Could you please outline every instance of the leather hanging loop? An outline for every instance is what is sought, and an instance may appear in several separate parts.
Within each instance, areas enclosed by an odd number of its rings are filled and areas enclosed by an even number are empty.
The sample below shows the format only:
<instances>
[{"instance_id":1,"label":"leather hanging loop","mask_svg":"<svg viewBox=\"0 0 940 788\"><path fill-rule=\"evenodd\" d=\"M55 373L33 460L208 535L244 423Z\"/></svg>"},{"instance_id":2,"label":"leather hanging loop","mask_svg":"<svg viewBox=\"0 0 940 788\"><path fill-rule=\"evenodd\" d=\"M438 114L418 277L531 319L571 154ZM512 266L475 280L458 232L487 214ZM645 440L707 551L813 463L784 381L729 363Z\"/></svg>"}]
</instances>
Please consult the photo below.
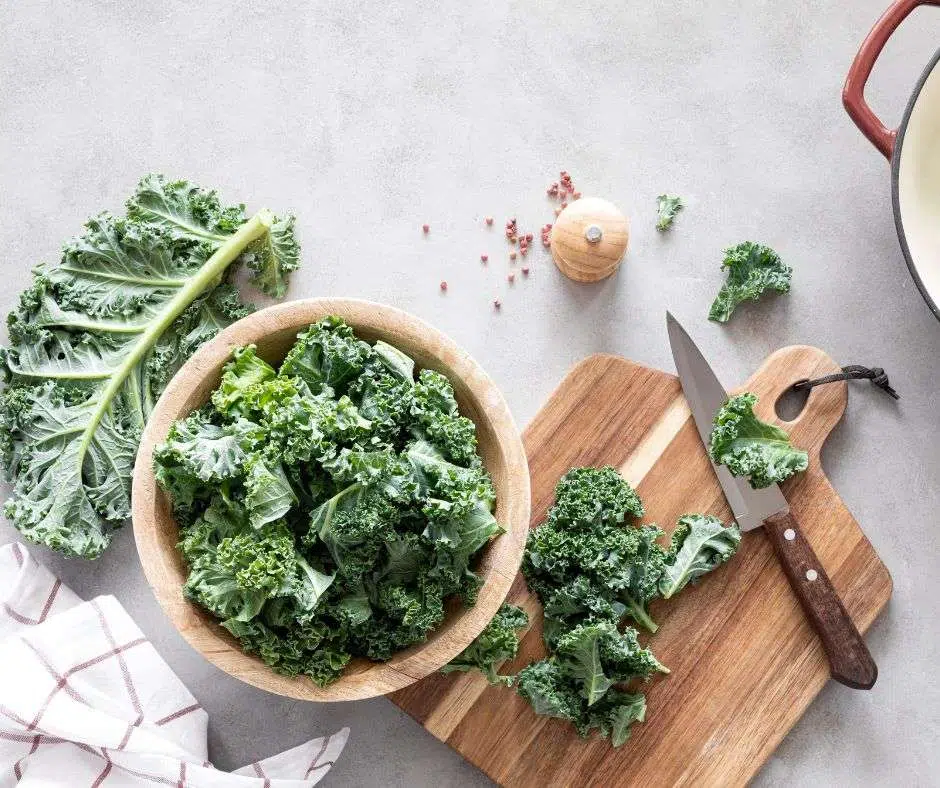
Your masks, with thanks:
<instances>
[{"instance_id":1,"label":"leather hanging loop","mask_svg":"<svg viewBox=\"0 0 940 788\"><path fill-rule=\"evenodd\" d=\"M792 388L796 390L808 390L816 386L844 380L868 380L876 387L880 389L896 400L900 398L898 393L890 384L888 377L883 368L877 367L868 367L860 365L848 365L843 367L841 373L832 374L811 380L807 379L801 380L793 384Z\"/></svg>"}]
</instances>

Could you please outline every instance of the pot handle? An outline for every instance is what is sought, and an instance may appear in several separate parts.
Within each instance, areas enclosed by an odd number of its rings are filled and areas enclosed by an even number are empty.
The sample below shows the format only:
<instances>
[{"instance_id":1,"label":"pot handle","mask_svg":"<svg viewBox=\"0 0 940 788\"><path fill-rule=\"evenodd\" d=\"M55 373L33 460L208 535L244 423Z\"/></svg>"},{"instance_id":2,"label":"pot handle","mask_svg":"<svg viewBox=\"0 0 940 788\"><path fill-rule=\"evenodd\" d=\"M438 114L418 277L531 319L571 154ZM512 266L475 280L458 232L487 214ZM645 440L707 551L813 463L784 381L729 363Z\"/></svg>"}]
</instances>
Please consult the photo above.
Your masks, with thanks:
<instances>
[{"instance_id":1,"label":"pot handle","mask_svg":"<svg viewBox=\"0 0 940 788\"><path fill-rule=\"evenodd\" d=\"M848 114L860 130L890 162L898 130L885 127L868 105L864 97L864 89L873 67L887 41L904 19L919 5L940 5L940 0L896 0L876 23L862 44L849 70L843 89L843 104Z\"/></svg>"}]
</instances>

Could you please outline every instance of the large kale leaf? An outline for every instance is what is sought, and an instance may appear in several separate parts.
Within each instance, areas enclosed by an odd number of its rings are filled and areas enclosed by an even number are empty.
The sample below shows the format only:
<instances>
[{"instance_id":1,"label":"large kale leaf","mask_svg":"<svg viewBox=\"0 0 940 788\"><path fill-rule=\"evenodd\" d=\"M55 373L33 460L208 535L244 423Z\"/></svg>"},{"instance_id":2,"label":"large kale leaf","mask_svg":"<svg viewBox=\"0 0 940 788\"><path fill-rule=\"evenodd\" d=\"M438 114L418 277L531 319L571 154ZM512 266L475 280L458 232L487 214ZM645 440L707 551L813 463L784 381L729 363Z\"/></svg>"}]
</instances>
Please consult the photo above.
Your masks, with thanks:
<instances>
[{"instance_id":1,"label":"large kale leaf","mask_svg":"<svg viewBox=\"0 0 940 788\"><path fill-rule=\"evenodd\" d=\"M745 300L757 300L765 291L772 290L782 293L788 292L791 286L792 268L784 264L777 253L771 248L754 242L746 241L726 250L722 268L728 270L727 282L723 284L710 309L709 318L714 321L723 323L728 321L737 306Z\"/></svg>"},{"instance_id":2,"label":"large kale leaf","mask_svg":"<svg viewBox=\"0 0 940 788\"><path fill-rule=\"evenodd\" d=\"M243 206L224 206L216 194L183 181L170 181L153 174L143 179L120 217L102 213L87 222L81 235L66 245L59 265L37 267L32 284L20 297L18 306L8 317L9 346L0 349L5 385L0 398L0 459L15 486L4 511L26 538L73 556L96 558L108 545L113 531L130 512L130 480L139 436L154 403L171 376L199 345L251 309L225 281L234 265L245 263L254 281L269 295L283 295L287 274L298 265L298 248L293 236L293 218L278 219L265 210L247 219Z\"/></svg>"},{"instance_id":3,"label":"large kale leaf","mask_svg":"<svg viewBox=\"0 0 940 788\"><path fill-rule=\"evenodd\" d=\"M725 465L733 475L747 477L752 487L758 489L783 481L796 473L805 471L808 466L808 453L792 446L788 434L777 426L764 422L757 418L752 409L758 400L754 394L746 392L730 398L716 413L709 448L710 456L716 464Z\"/></svg>"}]
</instances>

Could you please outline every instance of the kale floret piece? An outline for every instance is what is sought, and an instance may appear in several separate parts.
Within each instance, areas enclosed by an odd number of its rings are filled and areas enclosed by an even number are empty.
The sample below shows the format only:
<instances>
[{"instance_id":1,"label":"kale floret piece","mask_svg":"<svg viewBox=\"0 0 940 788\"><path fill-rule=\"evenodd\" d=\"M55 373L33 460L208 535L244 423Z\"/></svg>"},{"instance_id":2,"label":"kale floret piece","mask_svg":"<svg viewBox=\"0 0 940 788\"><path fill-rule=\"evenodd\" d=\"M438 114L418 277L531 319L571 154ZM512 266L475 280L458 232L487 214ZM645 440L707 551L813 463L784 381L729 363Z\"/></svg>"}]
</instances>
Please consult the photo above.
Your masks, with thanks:
<instances>
[{"instance_id":1,"label":"kale floret piece","mask_svg":"<svg viewBox=\"0 0 940 788\"><path fill-rule=\"evenodd\" d=\"M726 466L732 475L746 477L753 488L760 489L785 480L795 474L806 470L808 466L808 453L792 446L788 434L777 426L761 421L752 410L758 399L753 393L745 392L731 398L720 408L715 417L709 445L710 456L716 464Z\"/></svg>"},{"instance_id":2,"label":"kale floret piece","mask_svg":"<svg viewBox=\"0 0 940 788\"><path fill-rule=\"evenodd\" d=\"M414 388L411 410L415 423L422 434L450 461L459 465L469 465L478 458L475 425L470 419L460 415L452 385L442 374L425 368L420 373Z\"/></svg>"},{"instance_id":3,"label":"kale floret piece","mask_svg":"<svg viewBox=\"0 0 940 788\"><path fill-rule=\"evenodd\" d=\"M681 517L671 536L671 549L659 582L659 592L664 599L669 599L690 583L726 562L734 555L741 541L741 532L735 524L727 527L717 518L707 515L694 514Z\"/></svg>"},{"instance_id":4,"label":"kale floret piece","mask_svg":"<svg viewBox=\"0 0 940 788\"><path fill-rule=\"evenodd\" d=\"M639 497L630 485L610 465L601 468L585 467L575 468L567 472L557 484L555 492L555 503L549 514L550 521L561 526L573 526L577 528L589 528L602 524L621 524L628 518L641 518L645 512Z\"/></svg>"},{"instance_id":5,"label":"kale floret piece","mask_svg":"<svg viewBox=\"0 0 940 788\"><path fill-rule=\"evenodd\" d=\"M670 229L678 212L684 207L684 203L680 197L664 194L657 196L657 216L656 229L663 233Z\"/></svg>"},{"instance_id":6,"label":"kale floret piece","mask_svg":"<svg viewBox=\"0 0 940 788\"><path fill-rule=\"evenodd\" d=\"M611 468L575 468L565 475L556 487L556 501L544 523L529 533L522 569L530 588L538 594L543 604L559 618L577 616L575 620L601 613L604 608L611 611L622 609L651 632L658 628L647 612L647 604L656 595L667 552L656 541L662 532L654 526L632 527L624 524L625 518L643 516L642 504L632 487ZM558 589L571 588L568 598L558 596ZM557 628L551 622L545 631L551 637Z\"/></svg>"},{"instance_id":7,"label":"kale floret piece","mask_svg":"<svg viewBox=\"0 0 940 788\"><path fill-rule=\"evenodd\" d=\"M373 351L369 345L355 336L353 329L339 317L331 316L323 319L298 335L297 340L286 356L280 368L280 375L299 377L309 386L312 392L318 393L328 388L343 394L346 389L362 372Z\"/></svg>"},{"instance_id":8,"label":"kale floret piece","mask_svg":"<svg viewBox=\"0 0 940 788\"><path fill-rule=\"evenodd\" d=\"M772 248L748 240L726 250L721 269L728 269L728 278L719 291L709 311L709 320L724 323L730 319L736 307L745 300L757 300L765 291L789 292L791 286L792 268L784 264L778 254Z\"/></svg>"},{"instance_id":9,"label":"kale floret piece","mask_svg":"<svg viewBox=\"0 0 940 788\"><path fill-rule=\"evenodd\" d=\"M514 677L499 675L497 671L501 664L514 658L518 654L519 642L518 631L526 627L530 621L527 613L519 607L503 603L496 615L472 643L450 662L441 669L441 673L480 671L490 684L512 685Z\"/></svg>"}]
</instances>

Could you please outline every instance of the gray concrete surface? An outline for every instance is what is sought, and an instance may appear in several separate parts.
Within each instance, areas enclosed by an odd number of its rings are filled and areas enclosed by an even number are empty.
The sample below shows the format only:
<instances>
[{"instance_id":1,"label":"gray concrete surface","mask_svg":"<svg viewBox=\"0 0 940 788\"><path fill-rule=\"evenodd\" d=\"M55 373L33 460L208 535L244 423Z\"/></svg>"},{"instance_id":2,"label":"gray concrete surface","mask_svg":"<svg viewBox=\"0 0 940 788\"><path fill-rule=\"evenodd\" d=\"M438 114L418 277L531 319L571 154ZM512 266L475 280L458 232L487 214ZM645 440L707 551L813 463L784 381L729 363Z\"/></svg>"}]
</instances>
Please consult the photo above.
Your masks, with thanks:
<instances>
[{"instance_id":1,"label":"gray concrete surface","mask_svg":"<svg viewBox=\"0 0 940 788\"><path fill-rule=\"evenodd\" d=\"M685 321L729 384L744 379L769 351L794 341L818 344L842 362L884 365L904 399L897 404L863 384L853 385L847 415L823 455L829 475L894 575L895 597L868 637L882 675L870 694L829 685L760 773L756 785L937 785L939 768L938 607L939 328L907 275L891 221L889 168L842 112L839 90L857 46L887 2L586 3L569 0L423 4L336 0L312 4L6 2L0 6L0 306L9 309L36 261L49 260L86 217L106 207L117 208L141 175L154 169L216 187L229 199L296 211L305 259L290 296L355 295L399 305L441 327L474 354L501 386L520 426L525 425L570 365L593 351L610 351L671 370L662 314L667 306ZM353 729L347 751L327 781L330 786L472 786L489 781L384 700L342 705L305 704L270 696L227 677L192 652L166 621L142 579L130 529L123 530L111 551L93 566L40 553L82 596L114 592L210 712L211 755L220 767L232 767L346 724ZM530 256L532 276L510 288L499 224L510 214L532 229L552 218L543 190L561 167L570 170L583 192L614 199L633 220L633 245L618 277L588 288L563 280L540 250ZM703 319L718 284L721 248L750 237L773 245L795 269L793 294L747 308L725 329ZM873 76L870 99L889 123L898 118L919 72L940 41L940 9L921 9L892 40ZM653 230L655 196L665 190L683 195L689 204L669 236ZM493 231L480 227L485 213L498 217ZM500 314L489 307L496 292L504 303ZM16 537L3 523L0 542Z\"/></svg>"}]
</instances>

